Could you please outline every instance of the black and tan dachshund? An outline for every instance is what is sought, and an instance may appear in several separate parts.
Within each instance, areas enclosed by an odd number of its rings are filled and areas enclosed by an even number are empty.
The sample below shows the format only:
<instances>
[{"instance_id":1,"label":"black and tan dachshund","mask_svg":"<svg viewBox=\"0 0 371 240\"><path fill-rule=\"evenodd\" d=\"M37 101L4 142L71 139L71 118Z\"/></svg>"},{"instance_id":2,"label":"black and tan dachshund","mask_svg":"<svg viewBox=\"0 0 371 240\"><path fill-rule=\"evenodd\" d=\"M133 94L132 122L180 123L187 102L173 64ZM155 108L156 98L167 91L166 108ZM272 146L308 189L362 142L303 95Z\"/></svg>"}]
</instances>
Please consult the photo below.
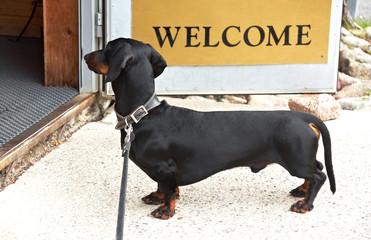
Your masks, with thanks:
<instances>
[{"instance_id":1,"label":"black and tan dachshund","mask_svg":"<svg viewBox=\"0 0 371 240\"><path fill-rule=\"evenodd\" d=\"M313 202L326 179L326 175L322 172L323 166L316 158L320 134L323 139L325 164L332 192L336 191L331 155L331 141L328 129L322 121L313 115L301 112L289 111L235 111L201 112L169 105L166 101L156 102L154 79L161 74L167 65L162 56L150 45L131 39L120 38L109 42L104 49L90 53L84 57L89 69L99 74L107 75L106 82L111 82L115 94L116 102L115 109L119 116L123 116L131 121L135 138L131 145L130 159L146 173L149 177L158 183L158 190L141 199L147 204L162 204L152 214L155 218L170 219L175 214L175 202L179 194L179 186L191 184L202 180L218 172L240 166L250 167L252 172L256 173L265 168L268 164L277 163L286 169L291 175L305 180L303 184L290 192L293 196L305 198L290 206L293 212L304 213L313 209ZM151 98L152 109L138 117L138 107L146 104ZM126 132L121 127L121 142L123 145Z\"/></svg>"}]
</instances>

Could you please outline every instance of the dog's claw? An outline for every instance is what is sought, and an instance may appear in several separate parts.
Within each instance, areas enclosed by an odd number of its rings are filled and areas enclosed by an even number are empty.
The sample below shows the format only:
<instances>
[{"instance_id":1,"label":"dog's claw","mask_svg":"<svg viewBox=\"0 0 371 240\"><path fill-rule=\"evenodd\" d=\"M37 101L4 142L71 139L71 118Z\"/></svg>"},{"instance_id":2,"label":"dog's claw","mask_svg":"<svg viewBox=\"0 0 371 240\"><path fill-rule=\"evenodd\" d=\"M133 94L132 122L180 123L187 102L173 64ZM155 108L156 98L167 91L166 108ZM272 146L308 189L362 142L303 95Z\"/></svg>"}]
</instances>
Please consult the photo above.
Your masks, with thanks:
<instances>
[{"instance_id":1,"label":"dog's claw","mask_svg":"<svg viewBox=\"0 0 371 240\"><path fill-rule=\"evenodd\" d=\"M300 200L302 201L299 201L291 206L290 210L294 212L301 213L307 213L307 212L312 210L313 209L313 205L309 206L308 205L306 201L304 200Z\"/></svg>"},{"instance_id":2,"label":"dog's claw","mask_svg":"<svg viewBox=\"0 0 371 240\"><path fill-rule=\"evenodd\" d=\"M164 204L157 209L155 210L150 214L152 215L156 218L162 219L164 220L169 219L174 215L175 211L175 209L173 209L170 207Z\"/></svg>"}]
</instances>

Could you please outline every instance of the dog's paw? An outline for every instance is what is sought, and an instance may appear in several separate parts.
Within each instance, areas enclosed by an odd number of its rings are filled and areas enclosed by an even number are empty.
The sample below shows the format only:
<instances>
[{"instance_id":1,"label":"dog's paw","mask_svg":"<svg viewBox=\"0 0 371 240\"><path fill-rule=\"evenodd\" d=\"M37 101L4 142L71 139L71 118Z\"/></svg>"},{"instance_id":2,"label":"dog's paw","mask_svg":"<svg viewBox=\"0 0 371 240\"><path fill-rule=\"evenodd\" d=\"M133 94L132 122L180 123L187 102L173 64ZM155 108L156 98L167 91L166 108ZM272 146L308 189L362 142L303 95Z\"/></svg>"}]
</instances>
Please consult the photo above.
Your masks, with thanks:
<instances>
[{"instance_id":1,"label":"dog's paw","mask_svg":"<svg viewBox=\"0 0 371 240\"><path fill-rule=\"evenodd\" d=\"M306 195L306 191L303 190L299 187L290 191L290 194L295 197L305 197Z\"/></svg>"},{"instance_id":2,"label":"dog's paw","mask_svg":"<svg viewBox=\"0 0 371 240\"><path fill-rule=\"evenodd\" d=\"M142 198L142 200L145 204L156 205L163 204L165 202L164 199L164 195L163 193L153 192L152 193Z\"/></svg>"},{"instance_id":3,"label":"dog's paw","mask_svg":"<svg viewBox=\"0 0 371 240\"><path fill-rule=\"evenodd\" d=\"M175 211L175 209L168 206L164 204L157 209L151 213L155 218L163 219L164 220L169 219L174 215Z\"/></svg>"},{"instance_id":4,"label":"dog's paw","mask_svg":"<svg viewBox=\"0 0 371 240\"><path fill-rule=\"evenodd\" d=\"M309 206L308 205L306 201L304 200L300 200L302 201L299 201L291 206L290 210L294 212L301 213L307 213L307 212L312 210L313 209L313 205Z\"/></svg>"},{"instance_id":5,"label":"dog's paw","mask_svg":"<svg viewBox=\"0 0 371 240\"><path fill-rule=\"evenodd\" d=\"M306 197L308 190L310 186L310 182L308 180L304 180L306 181L300 186L290 191L290 194L295 197Z\"/></svg>"}]
</instances>

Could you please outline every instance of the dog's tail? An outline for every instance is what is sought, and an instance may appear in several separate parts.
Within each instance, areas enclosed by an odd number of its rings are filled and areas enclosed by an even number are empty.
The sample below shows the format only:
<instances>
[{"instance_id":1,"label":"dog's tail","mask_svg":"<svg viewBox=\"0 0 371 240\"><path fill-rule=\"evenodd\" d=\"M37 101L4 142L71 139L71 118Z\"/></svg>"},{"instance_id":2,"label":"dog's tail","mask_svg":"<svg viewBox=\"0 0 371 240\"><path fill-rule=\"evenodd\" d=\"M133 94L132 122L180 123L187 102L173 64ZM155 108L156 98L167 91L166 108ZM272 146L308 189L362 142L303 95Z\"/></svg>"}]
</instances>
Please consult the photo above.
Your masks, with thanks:
<instances>
[{"instance_id":1,"label":"dog's tail","mask_svg":"<svg viewBox=\"0 0 371 240\"><path fill-rule=\"evenodd\" d=\"M330 184L330 188L333 194L336 190L335 176L334 175L332 161L331 140L330 134L326 126L323 121L316 117L311 116L311 120L307 119L312 123L318 128L322 135L323 142L324 148L324 153L326 170L329 180Z\"/></svg>"}]
</instances>

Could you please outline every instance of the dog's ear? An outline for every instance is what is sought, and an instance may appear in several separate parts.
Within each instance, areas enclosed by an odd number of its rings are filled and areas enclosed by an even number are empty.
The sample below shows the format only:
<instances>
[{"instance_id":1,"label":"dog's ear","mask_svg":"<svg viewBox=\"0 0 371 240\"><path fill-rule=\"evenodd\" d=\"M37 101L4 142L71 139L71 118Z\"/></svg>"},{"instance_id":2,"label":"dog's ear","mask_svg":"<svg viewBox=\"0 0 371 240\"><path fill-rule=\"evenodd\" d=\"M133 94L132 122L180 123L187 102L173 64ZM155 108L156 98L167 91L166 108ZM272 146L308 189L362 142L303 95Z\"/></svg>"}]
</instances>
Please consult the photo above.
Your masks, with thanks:
<instances>
[{"instance_id":1,"label":"dog's ear","mask_svg":"<svg viewBox=\"0 0 371 240\"><path fill-rule=\"evenodd\" d=\"M131 63L133 59L133 55L122 50L117 50L113 55L110 62L107 77L105 82L111 82L117 79L119 76L122 70L123 70Z\"/></svg>"},{"instance_id":2,"label":"dog's ear","mask_svg":"<svg viewBox=\"0 0 371 240\"><path fill-rule=\"evenodd\" d=\"M164 70L167 66L167 64L163 57L150 45L148 44L149 47L151 52L150 55L149 59L152 66L153 71L154 75L154 78L158 77Z\"/></svg>"}]
</instances>

